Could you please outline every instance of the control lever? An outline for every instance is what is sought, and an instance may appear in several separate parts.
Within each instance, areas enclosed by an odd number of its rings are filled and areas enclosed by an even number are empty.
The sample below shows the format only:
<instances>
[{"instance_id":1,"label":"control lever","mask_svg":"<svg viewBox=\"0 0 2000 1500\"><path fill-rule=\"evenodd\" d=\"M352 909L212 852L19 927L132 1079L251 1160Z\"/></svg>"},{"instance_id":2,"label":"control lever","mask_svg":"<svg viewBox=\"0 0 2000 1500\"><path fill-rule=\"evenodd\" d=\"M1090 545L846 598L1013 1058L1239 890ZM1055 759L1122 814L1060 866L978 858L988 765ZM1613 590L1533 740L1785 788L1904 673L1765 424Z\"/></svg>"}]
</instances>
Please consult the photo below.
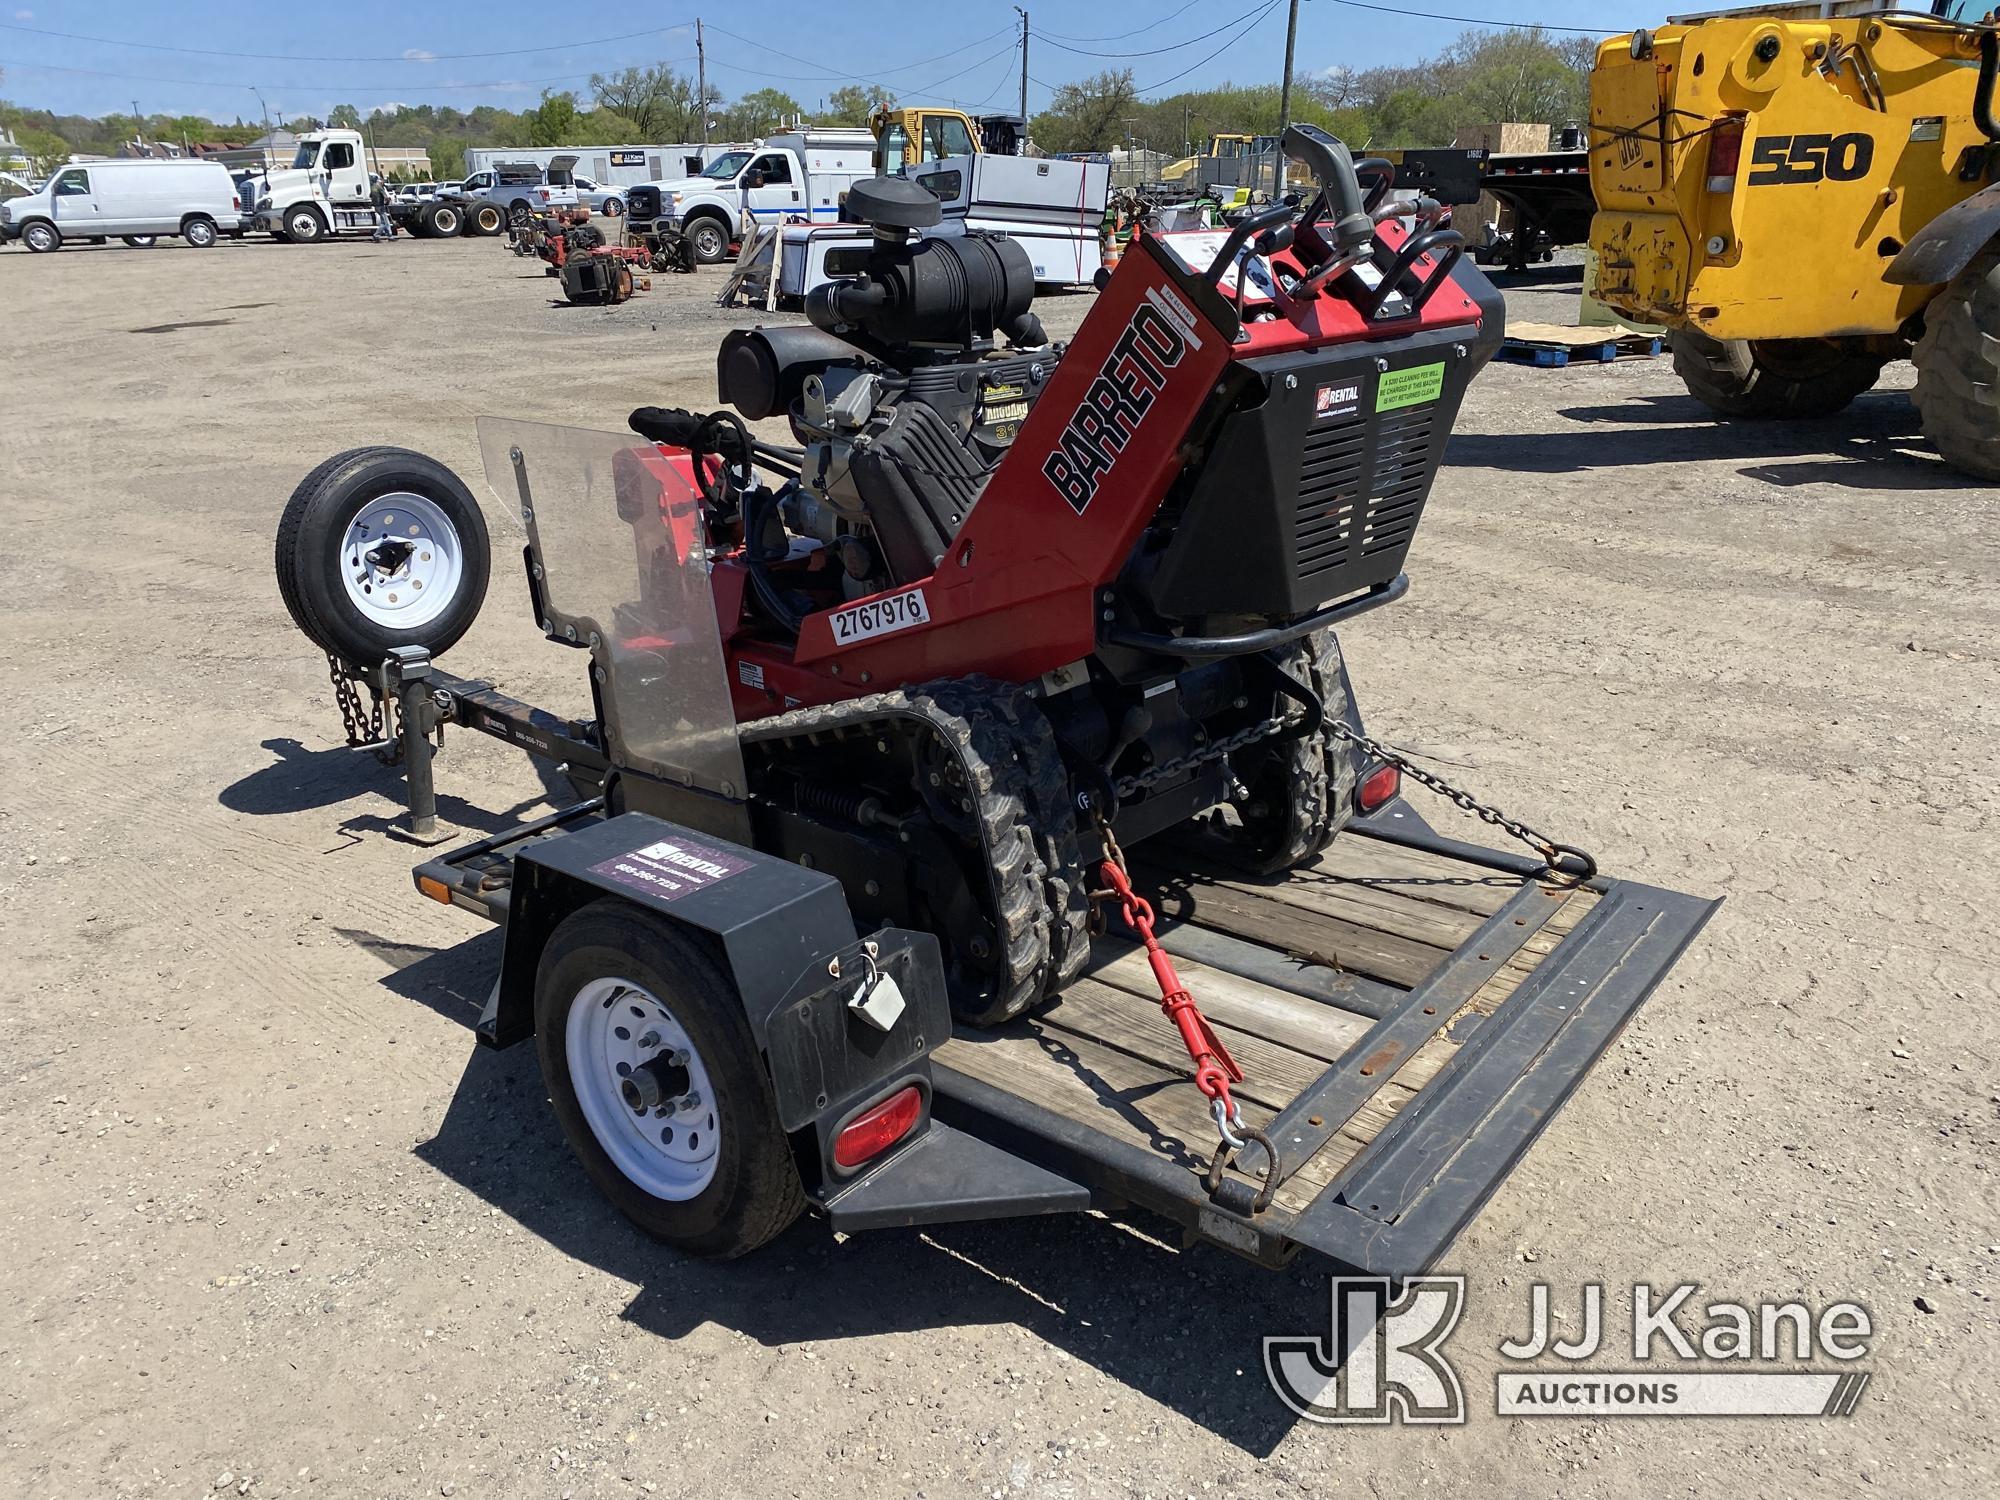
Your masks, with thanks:
<instances>
[{"instance_id":1,"label":"control lever","mask_svg":"<svg viewBox=\"0 0 2000 1500\"><path fill-rule=\"evenodd\" d=\"M1236 225L1205 273L1206 278L1217 285L1232 265L1241 249L1252 237L1281 224L1289 225L1298 206L1297 195L1289 196L1259 213L1247 217Z\"/></svg>"}]
</instances>

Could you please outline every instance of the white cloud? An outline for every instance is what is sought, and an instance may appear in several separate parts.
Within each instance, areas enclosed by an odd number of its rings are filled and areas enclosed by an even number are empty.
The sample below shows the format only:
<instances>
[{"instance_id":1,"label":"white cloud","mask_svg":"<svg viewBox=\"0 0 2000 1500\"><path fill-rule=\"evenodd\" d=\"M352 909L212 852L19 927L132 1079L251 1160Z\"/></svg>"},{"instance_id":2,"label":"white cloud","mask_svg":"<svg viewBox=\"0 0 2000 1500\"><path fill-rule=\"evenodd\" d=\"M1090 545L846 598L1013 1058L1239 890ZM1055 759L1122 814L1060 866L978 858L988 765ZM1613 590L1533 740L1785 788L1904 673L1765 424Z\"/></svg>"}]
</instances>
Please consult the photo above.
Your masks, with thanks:
<instances>
[{"instance_id":1,"label":"white cloud","mask_svg":"<svg viewBox=\"0 0 2000 1500\"><path fill-rule=\"evenodd\" d=\"M20 9L13 12L13 20L17 22L28 22L34 20L34 12L27 9Z\"/></svg>"},{"instance_id":2,"label":"white cloud","mask_svg":"<svg viewBox=\"0 0 2000 1500\"><path fill-rule=\"evenodd\" d=\"M403 60L418 63L428 63L436 60L436 54L425 49L408 49L402 54Z\"/></svg>"}]
</instances>

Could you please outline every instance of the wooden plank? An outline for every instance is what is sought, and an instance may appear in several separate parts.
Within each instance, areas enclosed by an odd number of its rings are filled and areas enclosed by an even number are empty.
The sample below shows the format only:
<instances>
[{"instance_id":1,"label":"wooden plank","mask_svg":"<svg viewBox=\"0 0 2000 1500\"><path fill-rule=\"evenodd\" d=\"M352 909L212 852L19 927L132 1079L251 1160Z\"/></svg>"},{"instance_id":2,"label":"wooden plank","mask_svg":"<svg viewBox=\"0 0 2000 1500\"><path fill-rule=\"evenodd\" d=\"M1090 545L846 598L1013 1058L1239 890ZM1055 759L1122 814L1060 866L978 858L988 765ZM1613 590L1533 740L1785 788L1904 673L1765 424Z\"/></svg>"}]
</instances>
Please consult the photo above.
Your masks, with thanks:
<instances>
[{"instance_id":1,"label":"wooden plank","mask_svg":"<svg viewBox=\"0 0 2000 1500\"><path fill-rule=\"evenodd\" d=\"M1471 865L1445 856L1357 834L1338 836L1315 863L1298 871L1337 881L1365 883L1372 888L1477 913L1484 917L1497 911L1521 885L1523 876Z\"/></svg>"},{"instance_id":2,"label":"wooden plank","mask_svg":"<svg viewBox=\"0 0 2000 1500\"><path fill-rule=\"evenodd\" d=\"M1423 979L1450 950L1449 946L1419 942L1357 922L1291 905L1276 897L1212 885L1182 885L1163 892L1150 881L1142 881L1142 890L1163 914L1180 921L1191 921L1274 946L1314 963L1356 971L1407 989Z\"/></svg>"},{"instance_id":3,"label":"wooden plank","mask_svg":"<svg viewBox=\"0 0 2000 1500\"><path fill-rule=\"evenodd\" d=\"M1329 876L1320 871L1310 870L1293 874L1282 882L1212 878L1193 883L1197 889L1218 889L1267 897L1304 910L1334 916L1451 952L1472 935L1486 915L1416 898L1388 883Z\"/></svg>"},{"instance_id":4,"label":"wooden plank","mask_svg":"<svg viewBox=\"0 0 2000 1500\"><path fill-rule=\"evenodd\" d=\"M1176 959L1176 968L1206 1014L1213 1020L1326 1061L1337 1057L1373 1024L1370 1018L1304 998L1190 960ZM1142 950L1135 947L1093 970L1090 977L1122 991L1157 1011L1160 990Z\"/></svg>"}]
</instances>

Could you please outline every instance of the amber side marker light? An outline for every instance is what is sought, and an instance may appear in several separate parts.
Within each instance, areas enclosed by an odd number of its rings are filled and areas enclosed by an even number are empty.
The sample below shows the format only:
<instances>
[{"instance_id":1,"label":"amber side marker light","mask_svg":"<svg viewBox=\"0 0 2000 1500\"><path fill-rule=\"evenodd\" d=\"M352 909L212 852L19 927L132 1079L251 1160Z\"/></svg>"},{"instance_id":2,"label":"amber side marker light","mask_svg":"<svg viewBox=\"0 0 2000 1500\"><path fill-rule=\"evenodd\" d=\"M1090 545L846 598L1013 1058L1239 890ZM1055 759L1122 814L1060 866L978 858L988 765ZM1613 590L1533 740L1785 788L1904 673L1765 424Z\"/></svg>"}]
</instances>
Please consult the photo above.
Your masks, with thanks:
<instances>
[{"instance_id":1,"label":"amber side marker light","mask_svg":"<svg viewBox=\"0 0 2000 1500\"><path fill-rule=\"evenodd\" d=\"M438 879L428 876L418 876L417 885L421 894L442 904L451 904L451 893L449 887Z\"/></svg>"}]
</instances>

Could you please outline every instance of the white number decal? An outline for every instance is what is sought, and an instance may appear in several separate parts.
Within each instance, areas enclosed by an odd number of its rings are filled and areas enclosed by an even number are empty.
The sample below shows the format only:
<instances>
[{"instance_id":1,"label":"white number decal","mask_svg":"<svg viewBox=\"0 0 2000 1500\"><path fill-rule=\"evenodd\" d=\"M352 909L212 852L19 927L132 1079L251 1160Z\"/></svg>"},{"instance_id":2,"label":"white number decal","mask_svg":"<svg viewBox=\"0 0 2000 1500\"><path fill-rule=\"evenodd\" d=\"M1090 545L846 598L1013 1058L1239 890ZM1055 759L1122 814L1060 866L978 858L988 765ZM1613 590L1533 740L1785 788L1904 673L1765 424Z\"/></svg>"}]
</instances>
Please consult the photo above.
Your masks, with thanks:
<instances>
[{"instance_id":1,"label":"white number decal","mask_svg":"<svg viewBox=\"0 0 2000 1500\"><path fill-rule=\"evenodd\" d=\"M843 609L834 613L831 620L834 642L838 647L930 622L930 618L923 590L914 589Z\"/></svg>"}]
</instances>

